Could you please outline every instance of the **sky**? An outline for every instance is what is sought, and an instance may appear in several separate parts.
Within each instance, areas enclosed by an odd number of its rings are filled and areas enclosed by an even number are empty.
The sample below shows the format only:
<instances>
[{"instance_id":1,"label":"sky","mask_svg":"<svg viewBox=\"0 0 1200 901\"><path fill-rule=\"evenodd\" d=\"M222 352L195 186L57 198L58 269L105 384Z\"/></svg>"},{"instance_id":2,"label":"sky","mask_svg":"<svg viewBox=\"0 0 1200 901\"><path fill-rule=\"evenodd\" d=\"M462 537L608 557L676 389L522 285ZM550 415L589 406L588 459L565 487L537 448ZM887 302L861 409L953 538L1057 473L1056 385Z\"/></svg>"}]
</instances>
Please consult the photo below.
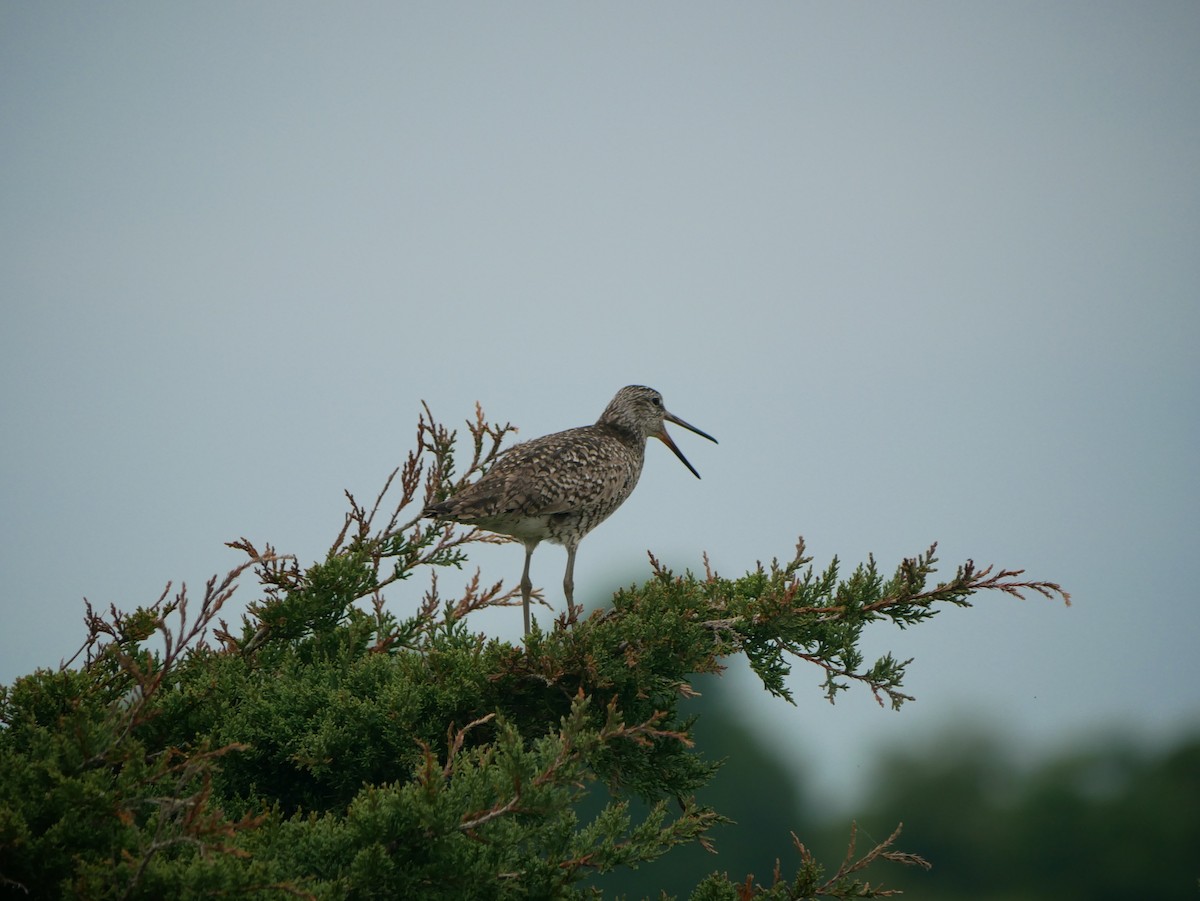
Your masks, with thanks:
<instances>
[{"instance_id":1,"label":"sky","mask_svg":"<svg viewBox=\"0 0 1200 901\"><path fill-rule=\"evenodd\" d=\"M83 601L132 609L185 582L192 594L242 561L224 542L244 536L313 562L341 526L346 490L371 498L411 448L421 400L448 423L471 417L475 402L528 438L593 421L623 384L655 386L671 411L720 439L719 446L674 430L701 482L655 443L635 495L580 547L575 596L596 605L614 588L648 576L647 549L675 569L700 569L702 551L730 577L791 550L801 534L820 568L836 555L848 570L872 552L886 571L936 541L947 576L968 557L1062 583L1075 603L988 596L912 630L872 629L866 650L915 658L906 687L918 699L895 714L856 689L830 708L810 667L792 674L797 707L769 698L736 671L746 718L829 803L855 795L879 748L926 740L948 725L991 723L1028 755L1107 735L1153 745L1200 728L1200 614L1194 577L1200 521L1200 10L1195 3L340 4L282 2L182 4L2 4L0 12L0 683L60 662L81 644ZM504 545L475 554L486 579L519 579L522 549ZM545 544L534 557L534 580L559 604L564 551ZM518 641L520 613L502 609L478 617L481 631ZM388 595L397 612L414 607L424 586L405 583Z\"/></svg>"}]
</instances>

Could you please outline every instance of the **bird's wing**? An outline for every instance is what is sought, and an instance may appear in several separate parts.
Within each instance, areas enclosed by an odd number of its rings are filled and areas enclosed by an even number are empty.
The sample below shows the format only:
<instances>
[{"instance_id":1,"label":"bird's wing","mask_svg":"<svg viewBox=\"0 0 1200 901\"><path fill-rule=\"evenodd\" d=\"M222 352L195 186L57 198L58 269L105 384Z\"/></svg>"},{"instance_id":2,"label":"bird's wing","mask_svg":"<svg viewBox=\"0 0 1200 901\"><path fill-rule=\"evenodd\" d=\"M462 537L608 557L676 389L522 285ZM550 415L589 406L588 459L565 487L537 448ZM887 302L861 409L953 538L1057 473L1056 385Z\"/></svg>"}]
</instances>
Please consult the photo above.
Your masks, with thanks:
<instances>
[{"instance_id":1,"label":"bird's wing","mask_svg":"<svg viewBox=\"0 0 1200 901\"><path fill-rule=\"evenodd\" d=\"M510 448L481 479L445 502L448 514L456 518L467 519L514 514L538 516L572 512L601 498L617 494L635 476L626 454L614 454L608 443L614 440L596 436L591 430L571 430L522 443Z\"/></svg>"}]
</instances>

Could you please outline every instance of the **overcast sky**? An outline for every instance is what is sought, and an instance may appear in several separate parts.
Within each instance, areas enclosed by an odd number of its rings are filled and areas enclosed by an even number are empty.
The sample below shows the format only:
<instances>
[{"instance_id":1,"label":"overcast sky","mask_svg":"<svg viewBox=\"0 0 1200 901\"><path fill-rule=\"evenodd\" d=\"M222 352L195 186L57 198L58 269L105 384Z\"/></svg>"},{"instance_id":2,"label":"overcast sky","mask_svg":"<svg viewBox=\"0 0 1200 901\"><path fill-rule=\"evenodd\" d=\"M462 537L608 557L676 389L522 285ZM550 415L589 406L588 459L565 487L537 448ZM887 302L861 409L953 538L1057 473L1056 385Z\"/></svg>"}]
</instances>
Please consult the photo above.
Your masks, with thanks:
<instances>
[{"instance_id":1,"label":"overcast sky","mask_svg":"<svg viewBox=\"0 0 1200 901\"><path fill-rule=\"evenodd\" d=\"M993 596L913 630L871 632L869 649L916 657L908 687L919 701L893 714L857 690L830 710L811 668L794 674L800 709L767 700L746 711L810 779L828 787L856 784L874 748L975 718L1000 722L1017 743L1044 749L1104 730L1158 742L1200 725L1200 614L1194 572L1200 553L1200 5L1104 3L190 4L66 3L0 5L0 447L0 682L60 661L82 641L82 598L131 609L184 580L192 592L241 561L223 542L243 535L314 561L341 526L344 488L371 497L411 447L420 399L449 421L466 419L476 402L529 437L593 421L621 385L644 382L663 391L669 409L719 438L719 446L675 430L702 482L655 443L635 496L581 545L576 597L598 603L612 587L647 576L647 548L676 568L699 567L702 550L729 576L790 550L801 533L822 567L835 553L850 567L872 550L886 570L937 540L947 570L969 557L1063 583L1076 605ZM546 544L534 557L534 579L560 604L564 551ZM508 545L476 556L487 578L518 580L522 550ZM476 623L491 634L519 639L519 611L496 611ZM423 585L404 583L388 594L397 612L413 608Z\"/></svg>"}]
</instances>

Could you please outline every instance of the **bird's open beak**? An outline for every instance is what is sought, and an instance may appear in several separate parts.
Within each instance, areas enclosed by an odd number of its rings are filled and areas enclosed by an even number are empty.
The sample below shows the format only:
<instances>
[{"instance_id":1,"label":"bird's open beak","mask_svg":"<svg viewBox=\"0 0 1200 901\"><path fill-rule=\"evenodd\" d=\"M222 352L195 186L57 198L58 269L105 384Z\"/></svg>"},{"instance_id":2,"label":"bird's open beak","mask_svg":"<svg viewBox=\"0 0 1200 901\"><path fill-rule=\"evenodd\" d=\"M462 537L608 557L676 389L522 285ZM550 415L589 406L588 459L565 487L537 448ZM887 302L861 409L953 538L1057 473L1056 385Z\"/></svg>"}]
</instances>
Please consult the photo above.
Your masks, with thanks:
<instances>
[{"instance_id":1,"label":"bird's open beak","mask_svg":"<svg viewBox=\"0 0 1200 901\"><path fill-rule=\"evenodd\" d=\"M656 436L670 449L691 472L696 478L700 478L699 474L677 447L667 432L664 426ZM664 412L664 419L672 422L697 434L717 444L717 439L668 412Z\"/></svg>"}]
</instances>

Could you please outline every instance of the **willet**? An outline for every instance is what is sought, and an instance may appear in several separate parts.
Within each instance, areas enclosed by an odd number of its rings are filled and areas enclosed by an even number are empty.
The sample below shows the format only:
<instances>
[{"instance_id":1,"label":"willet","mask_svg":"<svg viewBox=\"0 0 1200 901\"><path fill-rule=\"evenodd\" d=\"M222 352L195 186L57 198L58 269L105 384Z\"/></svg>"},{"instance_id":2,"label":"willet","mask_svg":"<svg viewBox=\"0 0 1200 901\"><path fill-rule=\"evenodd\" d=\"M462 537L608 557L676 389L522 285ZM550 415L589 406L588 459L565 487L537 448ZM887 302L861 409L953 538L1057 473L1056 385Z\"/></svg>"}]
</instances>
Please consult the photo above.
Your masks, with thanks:
<instances>
[{"instance_id":1,"label":"willet","mask_svg":"<svg viewBox=\"0 0 1200 901\"><path fill-rule=\"evenodd\" d=\"M594 425L570 429L518 444L503 453L486 475L449 498L425 508L424 516L469 525L519 539L526 548L521 582L525 635L530 631L530 561L535 548L543 539L566 547L567 561L563 585L570 620L575 617L573 571L579 541L609 516L632 494L641 473L647 439L654 436L666 444L697 478L701 478L667 433L664 421L670 421L716 443L716 439L665 410L660 392L642 385L621 388Z\"/></svg>"}]
</instances>

